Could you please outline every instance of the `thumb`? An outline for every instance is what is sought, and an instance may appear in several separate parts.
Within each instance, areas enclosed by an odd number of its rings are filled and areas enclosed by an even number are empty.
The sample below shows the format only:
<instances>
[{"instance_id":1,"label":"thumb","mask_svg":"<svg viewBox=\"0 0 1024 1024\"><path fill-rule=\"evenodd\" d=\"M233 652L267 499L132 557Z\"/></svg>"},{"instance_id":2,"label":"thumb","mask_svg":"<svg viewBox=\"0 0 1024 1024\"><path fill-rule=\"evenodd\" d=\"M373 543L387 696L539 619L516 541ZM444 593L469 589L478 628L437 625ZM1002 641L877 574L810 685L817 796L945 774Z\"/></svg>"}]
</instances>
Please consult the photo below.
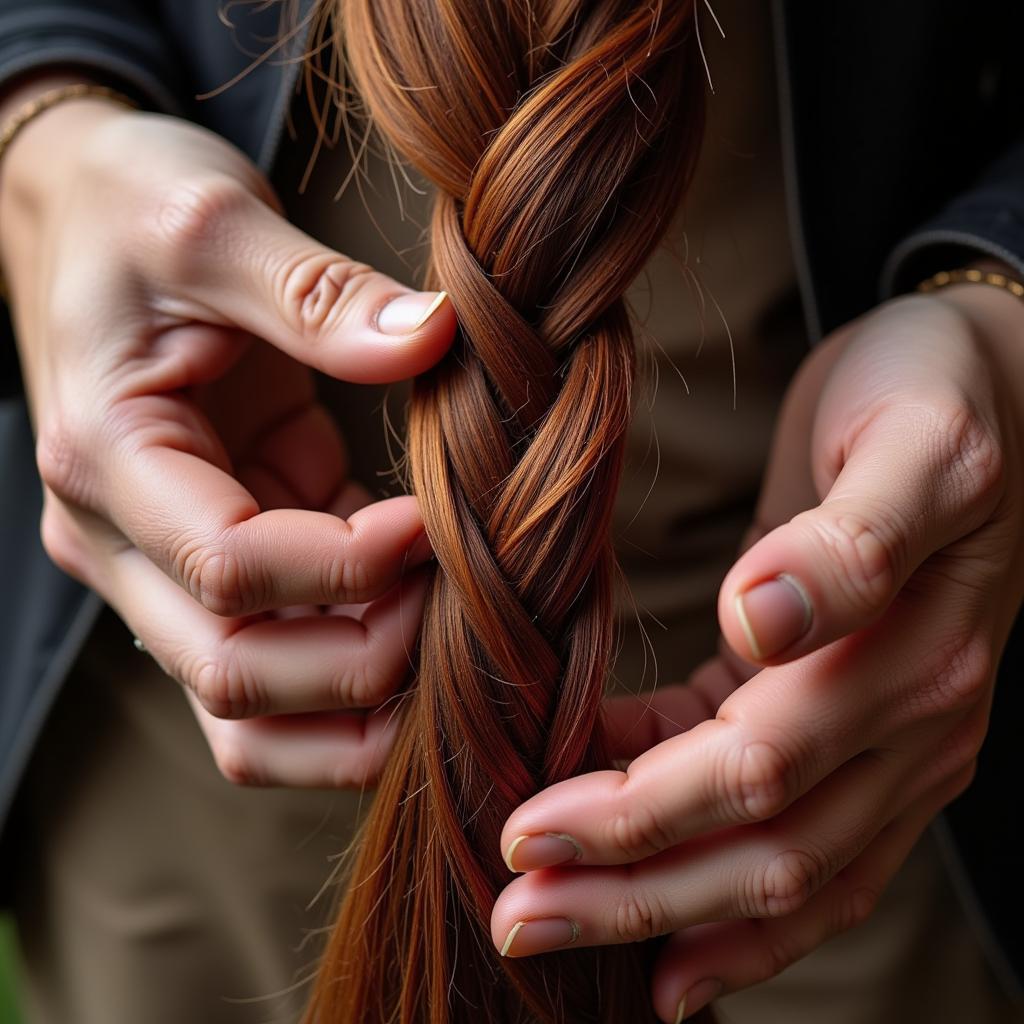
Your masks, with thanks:
<instances>
[{"instance_id":1,"label":"thumb","mask_svg":"<svg viewBox=\"0 0 1024 1024\"><path fill-rule=\"evenodd\" d=\"M387 383L420 374L441 359L455 337L456 315L446 292L417 292L376 271L327 248L297 229L237 180L227 176L181 187L163 203L160 213L160 243L153 254L161 280L188 303L199 303L214 322L229 323L268 341L297 360L334 377L356 383Z\"/></svg>"},{"instance_id":2,"label":"thumb","mask_svg":"<svg viewBox=\"0 0 1024 1024\"><path fill-rule=\"evenodd\" d=\"M994 496L988 458L975 430L964 433L962 423L951 427L950 437L936 437L936 418L926 410L911 408L891 412L861 431L823 501L768 532L741 557L725 578L719 596L718 616L726 641L742 657L765 665L789 661L869 625L884 612L911 574L932 554L969 533L986 521ZM781 505L780 495L762 495L763 506Z\"/></svg>"}]
</instances>

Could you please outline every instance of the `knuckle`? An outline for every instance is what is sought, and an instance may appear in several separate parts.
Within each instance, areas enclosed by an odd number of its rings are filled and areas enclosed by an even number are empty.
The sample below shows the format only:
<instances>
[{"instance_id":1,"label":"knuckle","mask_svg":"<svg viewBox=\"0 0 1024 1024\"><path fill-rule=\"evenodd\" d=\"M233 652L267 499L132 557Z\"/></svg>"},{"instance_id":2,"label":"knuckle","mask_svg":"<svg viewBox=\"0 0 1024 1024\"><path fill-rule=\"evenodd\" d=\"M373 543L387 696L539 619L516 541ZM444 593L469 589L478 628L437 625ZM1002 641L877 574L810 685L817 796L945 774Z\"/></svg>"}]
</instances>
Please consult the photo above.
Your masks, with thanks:
<instances>
[{"instance_id":1,"label":"knuckle","mask_svg":"<svg viewBox=\"0 0 1024 1024\"><path fill-rule=\"evenodd\" d=\"M267 587L262 585L257 574L253 572L242 557L226 543L209 547L198 547L179 553L175 561L181 566L180 575L190 593L208 610L221 617L238 617L260 607L267 597Z\"/></svg>"},{"instance_id":2,"label":"knuckle","mask_svg":"<svg viewBox=\"0 0 1024 1024\"><path fill-rule=\"evenodd\" d=\"M341 708L351 707L362 708L375 706L391 694L393 687L393 674L375 658L355 659L343 667L336 678L332 688L331 697L333 706Z\"/></svg>"},{"instance_id":3,"label":"knuckle","mask_svg":"<svg viewBox=\"0 0 1024 1024\"><path fill-rule=\"evenodd\" d=\"M344 552L325 564L322 585L324 595L329 603L361 603L371 598L375 591L373 574L364 560L350 552Z\"/></svg>"},{"instance_id":4,"label":"knuckle","mask_svg":"<svg viewBox=\"0 0 1024 1024\"><path fill-rule=\"evenodd\" d=\"M752 981L761 982L777 976L813 950L796 929L772 929L766 942L759 946L759 955L755 961ZM879 898L878 891L866 886L862 886L836 900L831 906L824 921L825 933L820 942L842 933L864 923L873 913ZM766 923L755 919L750 923L758 927Z\"/></svg>"},{"instance_id":5,"label":"knuckle","mask_svg":"<svg viewBox=\"0 0 1024 1024\"><path fill-rule=\"evenodd\" d=\"M223 719L233 719L256 716L267 712L267 702L255 680L232 658L224 651L216 655L207 657L200 661L189 674L191 681L191 688L202 705L210 714Z\"/></svg>"},{"instance_id":6,"label":"knuckle","mask_svg":"<svg viewBox=\"0 0 1024 1024\"><path fill-rule=\"evenodd\" d=\"M879 510L870 518L859 512L845 510L836 515L824 517L811 515L809 519L827 556L825 564L829 569L837 589L854 609L864 615L872 615L890 598L906 564L901 531L886 524L887 515Z\"/></svg>"},{"instance_id":7,"label":"knuckle","mask_svg":"<svg viewBox=\"0 0 1024 1024\"><path fill-rule=\"evenodd\" d=\"M865 923L874 912L880 898L880 891L876 888L866 885L859 885L855 887L845 884L830 902L824 918L825 932L822 940L844 933ZM836 877L838 882L843 882L843 872Z\"/></svg>"},{"instance_id":8,"label":"knuckle","mask_svg":"<svg viewBox=\"0 0 1024 1024\"><path fill-rule=\"evenodd\" d=\"M987 505L1001 489L1005 476L1005 464L1002 447L994 432L968 403L964 402L940 413L940 426L934 435L938 440L938 457L946 485L952 487L954 493L968 507Z\"/></svg>"},{"instance_id":9,"label":"knuckle","mask_svg":"<svg viewBox=\"0 0 1024 1024\"><path fill-rule=\"evenodd\" d=\"M374 272L370 266L337 255L317 252L313 254L306 254L284 266L279 274L280 306L288 320L302 336L311 341L328 336L345 318L355 298Z\"/></svg>"},{"instance_id":10,"label":"knuckle","mask_svg":"<svg viewBox=\"0 0 1024 1024\"><path fill-rule=\"evenodd\" d=\"M987 730L987 721L984 715L972 715L956 727L939 749L935 758L935 773L939 781L955 779L968 769L972 772L983 744Z\"/></svg>"},{"instance_id":11,"label":"knuckle","mask_svg":"<svg viewBox=\"0 0 1024 1024\"><path fill-rule=\"evenodd\" d=\"M42 482L58 497L73 504L84 505L88 502L92 464L89 454L92 447L86 440L84 430L62 418L41 425L36 444L36 464Z\"/></svg>"},{"instance_id":12,"label":"knuckle","mask_svg":"<svg viewBox=\"0 0 1024 1024\"><path fill-rule=\"evenodd\" d=\"M722 786L731 822L750 823L769 819L777 815L789 805L796 789L796 771L792 761L777 744L761 739L748 739L741 746L732 748L725 759Z\"/></svg>"},{"instance_id":13,"label":"knuckle","mask_svg":"<svg viewBox=\"0 0 1024 1024\"><path fill-rule=\"evenodd\" d=\"M795 848L779 851L751 876L747 898L750 906L744 909L744 916L766 918L773 918L786 916L800 909L821 886L829 873L821 858L808 850Z\"/></svg>"},{"instance_id":14,"label":"knuckle","mask_svg":"<svg viewBox=\"0 0 1024 1024\"><path fill-rule=\"evenodd\" d=\"M965 637L955 637L952 641L937 648L928 661L925 680L933 706L941 712L962 711L973 707L986 696L995 671L993 653L987 640L982 634L973 632Z\"/></svg>"},{"instance_id":15,"label":"knuckle","mask_svg":"<svg viewBox=\"0 0 1024 1024\"><path fill-rule=\"evenodd\" d=\"M796 962L805 954L795 936L788 933L773 934L761 948L760 955L756 961L753 980L759 982L774 978Z\"/></svg>"},{"instance_id":16,"label":"knuckle","mask_svg":"<svg viewBox=\"0 0 1024 1024\"><path fill-rule=\"evenodd\" d=\"M675 838L649 803L631 790L627 783L622 787L615 811L607 821L607 844L625 862L644 858L666 849L674 844Z\"/></svg>"},{"instance_id":17,"label":"knuckle","mask_svg":"<svg viewBox=\"0 0 1024 1024\"><path fill-rule=\"evenodd\" d=\"M252 199L247 190L240 182L228 175L210 173L194 178L175 182L158 199L158 206L154 220L159 242L169 254L175 267L187 274L190 265L189 254L197 249L220 248L226 240L225 225Z\"/></svg>"},{"instance_id":18,"label":"knuckle","mask_svg":"<svg viewBox=\"0 0 1024 1024\"><path fill-rule=\"evenodd\" d=\"M615 903L612 930L616 940L622 943L640 942L659 936L671 930L672 926L671 917L667 908L656 892L630 884Z\"/></svg>"}]
</instances>

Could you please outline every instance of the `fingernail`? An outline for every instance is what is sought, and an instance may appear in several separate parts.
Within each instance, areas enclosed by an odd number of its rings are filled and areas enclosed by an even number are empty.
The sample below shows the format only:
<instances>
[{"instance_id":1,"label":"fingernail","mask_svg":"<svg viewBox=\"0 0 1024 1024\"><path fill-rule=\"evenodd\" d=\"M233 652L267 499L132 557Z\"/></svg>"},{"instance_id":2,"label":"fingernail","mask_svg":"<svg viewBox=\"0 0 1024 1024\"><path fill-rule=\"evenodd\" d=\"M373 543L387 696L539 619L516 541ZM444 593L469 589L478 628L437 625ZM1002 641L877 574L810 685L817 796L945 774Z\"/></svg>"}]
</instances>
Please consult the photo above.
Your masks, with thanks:
<instances>
[{"instance_id":1,"label":"fingernail","mask_svg":"<svg viewBox=\"0 0 1024 1024\"><path fill-rule=\"evenodd\" d=\"M377 328L383 333L391 335L400 335L413 333L423 326L449 298L447 292L442 291L438 293L426 292L407 293L393 300L380 310L377 319Z\"/></svg>"},{"instance_id":2,"label":"fingernail","mask_svg":"<svg viewBox=\"0 0 1024 1024\"><path fill-rule=\"evenodd\" d=\"M501 956L523 957L555 950L575 943L580 938L580 926L574 921L562 918L552 918L517 922L509 932L501 949Z\"/></svg>"},{"instance_id":3,"label":"fingernail","mask_svg":"<svg viewBox=\"0 0 1024 1024\"><path fill-rule=\"evenodd\" d=\"M514 840L509 847L505 859L509 870L513 872L523 872L560 865L582 858L582 849L579 843L568 834L554 833L546 833L537 835L521 835Z\"/></svg>"},{"instance_id":4,"label":"fingernail","mask_svg":"<svg viewBox=\"0 0 1024 1024\"><path fill-rule=\"evenodd\" d=\"M703 1008L720 994L723 987L722 982L714 979L705 979L691 987L683 996L679 1004L674 1024L679 1024Z\"/></svg>"},{"instance_id":5,"label":"fingernail","mask_svg":"<svg viewBox=\"0 0 1024 1024\"><path fill-rule=\"evenodd\" d=\"M811 602L806 590L796 578L784 572L771 580L760 584L735 597L736 613L754 658L760 660L774 656L790 646L807 633L811 625L813 616Z\"/></svg>"},{"instance_id":6,"label":"fingernail","mask_svg":"<svg viewBox=\"0 0 1024 1024\"><path fill-rule=\"evenodd\" d=\"M678 1006L674 1020L674 1024L680 1024L686 1018L687 994L684 994Z\"/></svg>"}]
</instances>

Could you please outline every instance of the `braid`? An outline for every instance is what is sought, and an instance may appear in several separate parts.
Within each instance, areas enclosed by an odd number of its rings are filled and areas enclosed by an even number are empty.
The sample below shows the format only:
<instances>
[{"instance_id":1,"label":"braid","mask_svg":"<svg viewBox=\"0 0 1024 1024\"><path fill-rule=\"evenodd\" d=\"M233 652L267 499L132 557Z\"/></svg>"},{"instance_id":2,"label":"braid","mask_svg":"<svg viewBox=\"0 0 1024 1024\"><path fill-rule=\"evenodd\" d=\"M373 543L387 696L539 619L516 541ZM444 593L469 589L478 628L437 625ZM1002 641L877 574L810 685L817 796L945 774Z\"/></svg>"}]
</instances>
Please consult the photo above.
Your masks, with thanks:
<instances>
[{"instance_id":1,"label":"braid","mask_svg":"<svg viewBox=\"0 0 1024 1024\"><path fill-rule=\"evenodd\" d=\"M348 890L314 992L308 1018L318 1024L501 1024L653 1021L642 946L571 950L539 958L501 959L491 945L488 923L495 896L510 879L498 847L507 814L538 789L607 764L599 710L614 645L612 590L615 567L609 531L630 411L635 346L622 295L657 246L691 176L700 136L703 84L693 52L692 0L342 0L338 19L353 77L376 125L390 144L436 186L429 285L450 291L461 328L449 357L417 385L410 411L408 449L414 486L440 566L426 604L415 689L408 696L399 738L363 833Z\"/></svg>"}]
</instances>

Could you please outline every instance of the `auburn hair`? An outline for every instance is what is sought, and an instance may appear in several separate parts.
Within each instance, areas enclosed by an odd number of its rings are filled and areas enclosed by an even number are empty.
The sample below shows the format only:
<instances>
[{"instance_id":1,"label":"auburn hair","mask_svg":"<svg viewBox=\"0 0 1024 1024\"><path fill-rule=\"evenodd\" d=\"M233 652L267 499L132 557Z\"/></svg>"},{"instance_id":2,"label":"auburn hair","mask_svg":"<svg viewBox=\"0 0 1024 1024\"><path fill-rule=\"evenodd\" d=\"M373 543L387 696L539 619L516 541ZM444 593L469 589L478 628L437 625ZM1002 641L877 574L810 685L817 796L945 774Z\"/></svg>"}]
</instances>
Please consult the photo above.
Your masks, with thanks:
<instances>
[{"instance_id":1,"label":"auburn hair","mask_svg":"<svg viewBox=\"0 0 1024 1024\"><path fill-rule=\"evenodd\" d=\"M449 291L461 325L453 348L440 365L417 381L409 412L407 448L412 480L438 563L425 608L414 683L406 697L399 737L359 839L346 891L313 991L306 1020L318 1024L638 1024L652 1020L645 945L580 948L524 959L500 958L490 941L489 920L495 897L511 878L498 847L503 822L514 808L544 786L609 764L599 711L614 649L613 586L616 570L609 530L631 410L635 342L623 295L661 240L693 172L702 128L704 84L688 0L331 0L337 41L362 102L382 138L435 186L427 286Z\"/></svg>"}]
</instances>

